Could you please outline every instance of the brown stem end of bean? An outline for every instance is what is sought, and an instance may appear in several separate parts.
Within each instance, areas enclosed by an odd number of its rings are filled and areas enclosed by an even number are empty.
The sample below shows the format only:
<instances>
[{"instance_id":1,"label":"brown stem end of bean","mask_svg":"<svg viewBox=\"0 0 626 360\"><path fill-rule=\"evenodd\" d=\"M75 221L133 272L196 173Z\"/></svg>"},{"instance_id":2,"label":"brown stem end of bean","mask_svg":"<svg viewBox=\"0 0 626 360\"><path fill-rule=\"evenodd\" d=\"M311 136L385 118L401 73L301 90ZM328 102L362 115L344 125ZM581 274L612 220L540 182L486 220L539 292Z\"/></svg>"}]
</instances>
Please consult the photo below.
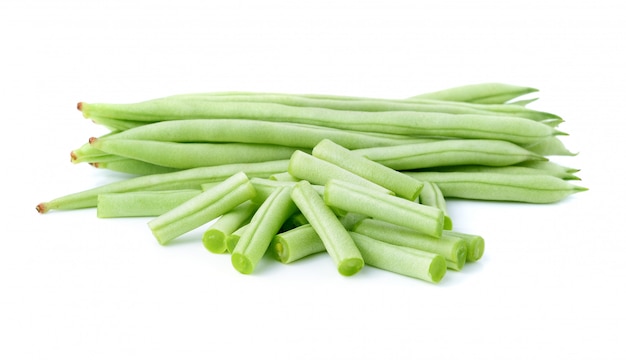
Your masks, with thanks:
<instances>
[{"instance_id":1,"label":"brown stem end of bean","mask_svg":"<svg viewBox=\"0 0 626 360\"><path fill-rule=\"evenodd\" d=\"M48 210L48 209L45 203L41 203L36 206L37 213L43 214L47 212Z\"/></svg>"},{"instance_id":2,"label":"brown stem end of bean","mask_svg":"<svg viewBox=\"0 0 626 360\"><path fill-rule=\"evenodd\" d=\"M78 102L77 105L77 109L82 112L83 104L83 102Z\"/></svg>"},{"instance_id":3,"label":"brown stem end of bean","mask_svg":"<svg viewBox=\"0 0 626 360\"><path fill-rule=\"evenodd\" d=\"M88 144L93 144L96 140L97 142L97 137L90 137L88 142L90 143Z\"/></svg>"}]
</instances>

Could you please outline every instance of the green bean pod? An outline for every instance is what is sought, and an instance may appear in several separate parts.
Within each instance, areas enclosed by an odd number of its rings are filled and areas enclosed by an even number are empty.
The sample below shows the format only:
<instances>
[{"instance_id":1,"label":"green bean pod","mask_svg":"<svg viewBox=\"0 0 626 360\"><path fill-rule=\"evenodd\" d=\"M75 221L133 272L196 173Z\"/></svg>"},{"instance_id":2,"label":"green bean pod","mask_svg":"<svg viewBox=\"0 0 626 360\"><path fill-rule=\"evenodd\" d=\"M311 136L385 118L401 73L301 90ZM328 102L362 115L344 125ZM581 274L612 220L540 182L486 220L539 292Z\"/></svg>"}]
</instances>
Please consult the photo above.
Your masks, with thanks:
<instances>
[{"instance_id":1,"label":"green bean pod","mask_svg":"<svg viewBox=\"0 0 626 360\"><path fill-rule=\"evenodd\" d=\"M531 144L561 133L551 127L529 119L512 116L488 116L472 114L454 114L401 111L368 112L291 106L269 103L231 102L221 102L187 99L165 98L130 104L91 104L83 103L82 108L84 117L99 116L149 122L191 119L246 119L288 123L299 123L340 129L402 135L489 139L504 140L520 144Z\"/></svg>"},{"instance_id":2,"label":"green bean pod","mask_svg":"<svg viewBox=\"0 0 626 360\"><path fill-rule=\"evenodd\" d=\"M97 198L99 194L145 190L168 190L191 189L200 189L201 185L207 183L221 181L241 171L245 172L250 177L266 177L272 174L286 171L289 163L288 159L268 162L244 164L232 164L197 168L167 173L141 176L95 187L90 189L65 195L37 205L36 210L40 213L45 213L52 209L65 210L95 207L97 203Z\"/></svg>"},{"instance_id":3,"label":"green bean pod","mask_svg":"<svg viewBox=\"0 0 626 360\"><path fill-rule=\"evenodd\" d=\"M454 87L433 92L426 93L412 97L412 99L429 99L453 101L488 104L501 104L523 95L539 91L534 88L502 83L479 83Z\"/></svg>"},{"instance_id":4,"label":"green bean pod","mask_svg":"<svg viewBox=\"0 0 626 360\"><path fill-rule=\"evenodd\" d=\"M439 209L443 211L444 215L444 230L451 230L453 227L452 219L450 217L447 211L447 205L444 197L441 191L437 185L431 182L423 182L423 188L417 200L421 204L434 207Z\"/></svg>"},{"instance_id":5,"label":"green bean pod","mask_svg":"<svg viewBox=\"0 0 626 360\"><path fill-rule=\"evenodd\" d=\"M357 154L396 170L404 170L419 169L443 166L468 165L506 166L529 160L545 160L545 158L510 142L495 140L480 140L465 139L461 140L443 140L424 143L372 148L352 150Z\"/></svg>"},{"instance_id":6,"label":"green bean pod","mask_svg":"<svg viewBox=\"0 0 626 360\"><path fill-rule=\"evenodd\" d=\"M151 191L141 191L121 193L98 194L97 217L102 218L141 217L146 217L159 216L200 194L202 190L193 190L173 190Z\"/></svg>"},{"instance_id":7,"label":"green bean pod","mask_svg":"<svg viewBox=\"0 0 626 360\"><path fill-rule=\"evenodd\" d=\"M286 160L290 158L294 151L300 149L274 145L234 143L180 143L145 140L107 139L93 141L92 146L107 153L142 161L164 167L183 169L239 163L254 163L278 160Z\"/></svg>"},{"instance_id":8,"label":"green bean pod","mask_svg":"<svg viewBox=\"0 0 626 360\"><path fill-rule=\"evenodd\" d=\"M141 176L168 173L181 170L179 169L161 166L139 160L125 158L115 155L109 155L117 157L117 160L103 161L99 161L91 163L95 168L101 169L105 169L117 172Z\"/></svg>"},{"instance_id":9,"label":"green bean pod","mask_svg":"<svg viewBox=\"0 0 626 360\"><path fill-rule=\"evenodd\" d=\"M275 258L283 263L287 264L314 254L326 251L326 247L317 233L313 228L311 224L305 224L275 235L270 247L272 254Z\"/></svg>"},{"instance_id":10,"label":"green bean pod","mask_svg":"<svg viewBox=\"0 0 626 360\"><path fill-rule=\"evenodd\" d=\"M405 172L418 180L434 182L439 187L446 198L456 198L534 203L552 203L560 201L566 197L575 193L587 190L587 189L556 177L545 175L522 175L498 173L444 172Z\"/></svg>"},{"instance_id":11,"label":"green bean pod","mask_svg":"<svg viewBox=\"0 0 626 360\"><path fill-rule=\"evenodd\" d=\"M256 210L258 209L259 205L251 201L248 201L225 213L216 220L204 233L202 237L202 241L205 248L212 253L223 253L227 250L226 239L235 231L248 222Z\"/></svg>"}]
</instances>

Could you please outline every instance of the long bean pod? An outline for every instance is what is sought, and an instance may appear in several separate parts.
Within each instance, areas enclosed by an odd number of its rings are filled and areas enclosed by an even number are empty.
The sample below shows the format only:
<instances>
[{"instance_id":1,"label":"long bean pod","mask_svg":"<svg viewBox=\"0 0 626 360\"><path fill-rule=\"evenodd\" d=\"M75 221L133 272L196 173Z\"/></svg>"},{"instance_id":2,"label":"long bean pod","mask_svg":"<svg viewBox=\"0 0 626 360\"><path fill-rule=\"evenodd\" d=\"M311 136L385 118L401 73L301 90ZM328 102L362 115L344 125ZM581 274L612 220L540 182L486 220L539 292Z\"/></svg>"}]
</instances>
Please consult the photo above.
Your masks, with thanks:
<instances>
[{"instance_id":1,"label":"long bean pod","mask_svg":"<svg viewBox=\"0 0 626 360\"><path fill-rule=\"evenodd\" d=\"M502 83L480 83L476 84L464 85L418 95L411 99L430 99L477 103L494 104L500 104L526 94L537 92L535 88Z\"/></svg>"},{"instance_id":2,"label":"long bean pod","mask_svg":"<svg viewBox=\"0 0 626 360\"><path fill-rule=\"evenodd\" d=\"M583 191L587 189L559 178L547 175L522 175L498 173L444 172L405 172L418 180L434 182L440 189L445 197L451 197L468 199L536 203L552 203L557 202L572 194Z\"/></svg>"},{"instance_id":3,"label":"long bean pod","mask_svg":"<svg viewBox=\"0 0 626 360\"><path fill-rule=\"evenodd\" d=\"M239 164L232 164L183 170L170 173L147 175L119 181L59 197L49 201L38 204L36 208L39 213L45 213L51 209L64 210L94 207L97 205L97 195L105 193L124 192L142 190L166 190L189 189L200 189L202 184L212 182L221 181L241 171L245 172L250 177L266 177L272 174L286 171L289 163L288 159L261 163Z\"/></svg>"}]
</instances>

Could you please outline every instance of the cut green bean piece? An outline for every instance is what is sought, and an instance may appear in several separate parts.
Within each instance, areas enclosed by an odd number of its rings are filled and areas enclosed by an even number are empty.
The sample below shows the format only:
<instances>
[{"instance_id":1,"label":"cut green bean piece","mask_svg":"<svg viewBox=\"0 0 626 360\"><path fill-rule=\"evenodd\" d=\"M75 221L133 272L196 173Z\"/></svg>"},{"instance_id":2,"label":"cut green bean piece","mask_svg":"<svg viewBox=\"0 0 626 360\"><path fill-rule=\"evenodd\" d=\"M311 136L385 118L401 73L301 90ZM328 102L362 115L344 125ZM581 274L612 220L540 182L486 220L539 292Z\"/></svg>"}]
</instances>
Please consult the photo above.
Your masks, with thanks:
<instances>
[{"instance_id":1,"label":"cut green bean piece","mask_svg":"<svg viewBox=\"0 0 626 360\"><path fill-rule=\"evenodd\" d=\"M243 203L251 199L256 195L255 190L248 178L243 172L239 172L224 181L218 185L198 195L175 208L152 220L148 224L153 234L162 246L170 241L215 219Z\"/></svg>"},{"instance_id":2,"label":"cut green bean piece","mask_svg":"<svg viewBox=\"0 0 626 360\"><path fill-rule=\"evenodd\" d=\"M283 263L287 264L314 254L326 251L324 244L317 233L310 224L305 224L275 235L270 248L274 257Z\"/></svg>"},{"instance_id":3,"label":"cut green bean piece","mask_svg":"<svg viewBox=\"0 0 626 360\"><path fill-rule=\"evenodd\" d=\"M466 262L468 252L468 248L465 240L455 236L451 236L448 231L443 231L441 238L435 238L420 233L405 227L378 220L369 219L365 219L355 225L352 231L381 241L400 246L410 247L444 256L448 267L454 270L461 270Z\"/></svg>"},{"instance_id":4,"label":"cut green bean piece","mask_svg":"<svg viewBox=\"0 0 626 360\"><path fill-rule=\"evenodd\" d=\"M256 266L266 252L273 238L279 231L283 224L297 209L290 195L290 188L283 187L278 189L267 198L261 205L252 218L247 228L238 241L231 255L231 261L234 268L242 274L249 274L253 272Z\"/></svg>"},{"instance_id":5,"label":"cut green bean piece","mask_svg":"<svg viewBox=\"0 0 626 360\"><path fill-rule=\"evenodd\" d=\"M333 179L327 183L325 187L324 200L326 204L346 211L360 214L410 228L414 230L437 238L441 236L444 223L444 213L439 209L424 205L405 199L379 192L371 191L367 188L343 181Z\"/></svg>"},{"instance_id":6,"label":"cut green bean piece","mask_svg":"<svg viewBox=\"0 0 626 360\"><path fill-rule=\"evenodd\" d=\"M396 195L410 200L414 200L418 197L423 186L423 183L402 173L367 158L343 147L329 140L323 140L313 148L312 155L317 158L327 161L351 172L363 178L392 191Z\"/></svg>"},{"instance_id":7,"label":"cut green bean piece","mask_svg":"<svg viewBox=\"0 0 626 360\"><path fill-rule=\"evenodd\" d=\"M251 201L247 201L219 217L204 233L202 239L204 247L209 251L213 253L223 253L227 250L226 243L226 238L243 225L248 222L256 210L258 209L258 205Z\"/></svg>"},{"instance_id":8,"label":"cut green bean piece","mask_svg":"<svg viewBox=\"0 0 626 360\"><path fill-rule=\"evenodd\" d=\"M477 261L482 258L485 250L485 241L481 236L477 235L454 231L445 231L446 236L451 237L455 237L464 241L465 241L467 248L467 255L466 262L473 262Z\"/></svg>"},{"instance_id":9,"label":"cut green bean piece","mask_svg":"<svg viewBox=\"0 0 626 360\"><path fill-rule=\"evenodd\" d=\"M354 242L347 231L333 212L325 203L309 182L302 180L291 191L291 197L298 208L306 218L322 240L327 251L336 265L339 273L345 276L350 276L355 274L360 271L363 266L363 260Z\"/></svg>"},{"instance_id":10,"label":"cut green bean piece","mask_svg":"<svg viewBox=\"0 0 626 360\"><path fill-rule=\"evenodd\" d=\"M244 225L243 225L238 229L236 230L231 234L227 236L225 242L226 244L226 248L227 252L232 254L238 242L241 237L245 232L249 226L249 222Z\"/></svg>"},{"instance_id":11,"label":"cut green bean piece","mask_svg":"<svg viewBox=\"0 0 626 360\"><path fill-rule=\"evenodd\" d=\"M444 230L451 230L453 227L452 219L450 217L447 211L447 205L444 197L441 191L437 185L431 182L423 182L424 186L419 196L418 202L424 205L431 206L440 209L444 212Z\"/></svg>"},{"instance_id":12,"label":"cut green bean piece","mask_svg":"<svg viewBox=\"0 0 626 360\"><path fill-rule=\"evenodd\" d=\"M135 192L98 194L97 217L102 218L137 217L146 217L159 216L200 194L201 190L188 190L139 191Z\"/></svg>"},{"instance_id":13,"label":"cut green bean piece","mask_svg":"<svg viewBox=\"0 0 626 360\"><path fill-rule=\"evenodd\" d=\"M291 187L295 186L298 182L290 181L280 181L261 178L252 178L251 181L253 185L257 191L257 196L254 200L260 203L264 201L270 194L280 187ZM323 195L324 187L320 185L313 185L314 189L321 195Z\"/></svg>"},{"instance_id":14,"label":"cut green bean piece","mask_svg":"<svg viewBox=\"0 0 626 360\"><path fill-rule=\"evenodd\" d=\"M143 190L165 190L200 189L201 184L212 182L221 181L241 171L245 172L250 177L266 177L275 173L287 171L289 160L281 160L268 162L241 164L232 164L209 167L204 167L178 171L169 173L142 176L119 181L59 197L47 202L43 202L37 205L36 210L40 213L45 213L52 209L65 210L95 207L97 203L97 195L105 193L113 193Z\"/></svg>"},{"instance_id":15,"label":"cut green bean piece","mask_svg":"<svg viewBox=\"0 0 626 360\"><path fill-rule=\"evenodd\" d=\"M236 163L250 163L289 159L296 148L286 147L276 145L233 143L180 143L145 140L131 140L106 138L93 141L92 146L107 153L143 161L165 167L185 169L208 166L222 165Z\"/></svg>"},{"instance_id":16,"label":"cut green bean piece","mask_svg":"<svg viewBox=\"0 0 626 360\"><path fill-rule=\"evenodd\" d=\"M469 165L506 166L529 160L546 160L545 158L510 142L493 140L481 140L464 139L460 140L442 140L433 142L352 150L357 154L396 170L410 170L444 166Z\"/></svg>"},{"instance_id":17,"label":"cut green bean piece","mask_svg":"<svg viewBox=\"0 0 626 360\"><path fill-rule=\"evenodd\" d=\"M363 256L364 260L367 265L399 274L423 280L433 283L439 283L446 273L447 265L443 256L408 247L399 246L380 241L358 233L351 232L350 234Z\"/></svg>"},{"instance_id":18,"label":"cut green bean piece","mask_svg":"<svg viewBox=\"0 0 626 360\"><path fill-rule=\"evenodd\" d=\"M363 186L375 191L391 194L392 191L374 183L358 175L329 162L315 157L301 151L295 151L290 159L288 171L295 177L317 185L325 185L331 179L339 179Z\"/></svg>"},{"instance_id":19,"label":"cut green bean piece","mask_svg":"<svg viewBox=\"0 0 626 360\"><path fill-rule=\"evenodd\" d=\"M523 95L539 91L534 88L501 83L480 83L478 84L473 84L460 86L414 96L412 99L432 99L465 102L491 104L501 104Z\"/></svg>"},{"instance_id":20,"label":"cut green bean piece","mask_svg":"<svg viewBox=\"0 0 626 360\"><path fill-rule=\"evenodd\" d=\"M560 201L568 196L588 189L556 177L547 175L522 175L499 173L442 172L405 172L411 176L422 181L430 181L437 184L446 198L458 198L480 200L505 201L533 203L552 203Z\"/></svg>"},{"instance_id":21,"label":"cut green bean piece","mask_svg":"<svg viewBox=\"0 0 626 360\"><path fill-rule=\"evenodd\" d=\"M288 172L281 172L283 173L272 174L269 178L270 180L283 181L291 181L296 182L300 180Z\"/></svg>"}]
</instances>

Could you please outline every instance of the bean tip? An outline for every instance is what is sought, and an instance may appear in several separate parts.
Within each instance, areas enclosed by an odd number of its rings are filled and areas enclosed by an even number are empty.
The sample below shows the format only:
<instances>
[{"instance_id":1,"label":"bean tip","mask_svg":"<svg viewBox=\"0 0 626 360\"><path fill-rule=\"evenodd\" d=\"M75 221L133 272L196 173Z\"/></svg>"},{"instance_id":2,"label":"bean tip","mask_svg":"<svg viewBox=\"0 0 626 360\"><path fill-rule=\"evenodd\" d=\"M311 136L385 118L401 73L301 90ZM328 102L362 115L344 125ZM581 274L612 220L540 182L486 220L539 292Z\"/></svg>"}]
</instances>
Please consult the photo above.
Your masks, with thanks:
<instances>
[{"instance_id":1,"label":"bean tip","mask_svg":"<svg viewBox=\"0 0 626 360\"><path fill-rule=\"evenodd\" d=\"M73 151L72 150L70 154L71 160L72 163L76 162L76 161L78 158L77 154Z\"/></svg>"},{"instance_id":2,"label":"bean tip","mask_svg":"<svg viewBox=\"0 0 626 360\"><path fill-rule=\"evenodd\" d=\"M88 141L90 145L91 144L92 144L98 140L98 138L96 137L90 137Z\"/></svg>"},{"instance_id":3,"label":"bean tip","mask_svg":"<svg viewBox=\"0 0 626 360\"><path fill-rule=\"evenodd\" d=\"M83 102L78 102L77 105L77 109L82 112L83 104Z\"/></svg>"},{"instance_id":4,"label":"bean tip","mask_svg":"<svg viewBox=\"0 0 626 360\"><path fill-rule=\"evenodd\" d=\"M36 206L37 213L43 214L47 212L48 210L48 209L45 203L41 203Z\"/></svg>"}]
</instances>

